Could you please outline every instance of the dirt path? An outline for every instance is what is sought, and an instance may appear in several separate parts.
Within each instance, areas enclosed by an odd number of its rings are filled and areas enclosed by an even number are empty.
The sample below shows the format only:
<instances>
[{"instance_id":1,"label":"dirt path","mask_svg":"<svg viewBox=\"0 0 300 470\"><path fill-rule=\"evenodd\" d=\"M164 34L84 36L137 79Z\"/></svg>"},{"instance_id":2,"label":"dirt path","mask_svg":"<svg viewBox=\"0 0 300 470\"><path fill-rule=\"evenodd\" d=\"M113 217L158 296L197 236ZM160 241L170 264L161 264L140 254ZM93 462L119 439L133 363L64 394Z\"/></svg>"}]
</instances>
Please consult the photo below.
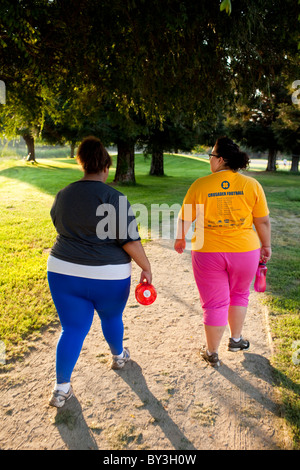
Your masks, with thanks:
<instances>
[{"instance_id":1,"label":"dirt path","mask_svg":"<svg viewBox=\"0 0 300 470\"><path fill-rule=\"evenodd\" d=\"M110 354L101 333L99 320L96 316L73 374L73 387L76 395L60 411L47 405L55 377L55 348L60 329L46 333L36 343L36 348L20 363L16 363L10 371L0 376L0 413L1 420L0 449L38 449L161 450L268 450L291 447L282 420L278 417L272 384L272 369L269 362L271 350L265 312L256 293L252 293L244 334L251 342L251 351L243 353L231 353L226 350L228 334L224 336L220 354L223 364L217 371L200 360L199 348L204 342L201 310L191 268L190 252L178 256L168 241L147 243L146 250L151 260L158 297L155 303L147 307L138 305L134 297L134 290L140 271L133 265L132 289L124 317L125 329L125 345L130 349L132 360L121 372L109 369Z\"/></svg>"}]
</instances>

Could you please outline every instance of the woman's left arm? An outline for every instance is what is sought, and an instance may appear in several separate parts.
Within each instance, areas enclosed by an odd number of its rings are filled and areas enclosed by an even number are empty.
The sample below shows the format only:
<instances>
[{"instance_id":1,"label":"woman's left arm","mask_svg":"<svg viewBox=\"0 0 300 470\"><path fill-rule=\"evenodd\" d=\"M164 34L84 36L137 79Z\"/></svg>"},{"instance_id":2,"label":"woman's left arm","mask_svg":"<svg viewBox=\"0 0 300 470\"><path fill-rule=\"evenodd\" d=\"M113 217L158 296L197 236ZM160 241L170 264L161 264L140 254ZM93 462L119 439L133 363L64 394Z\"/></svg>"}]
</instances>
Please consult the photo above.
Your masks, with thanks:
<instances>
[{"instance_id":1,"label":"woman's left arm","mask_svg":"<svg viewBox=\"0 0 300 470\"><path fill-rule=\"evenodd\" d=\"M253 222L257 232L259 238L261 242L261 260L266 263L271 257L272 253L271 246L271 225L269 215L263 217L253 217Z\"/></svg>"}]
</instances>

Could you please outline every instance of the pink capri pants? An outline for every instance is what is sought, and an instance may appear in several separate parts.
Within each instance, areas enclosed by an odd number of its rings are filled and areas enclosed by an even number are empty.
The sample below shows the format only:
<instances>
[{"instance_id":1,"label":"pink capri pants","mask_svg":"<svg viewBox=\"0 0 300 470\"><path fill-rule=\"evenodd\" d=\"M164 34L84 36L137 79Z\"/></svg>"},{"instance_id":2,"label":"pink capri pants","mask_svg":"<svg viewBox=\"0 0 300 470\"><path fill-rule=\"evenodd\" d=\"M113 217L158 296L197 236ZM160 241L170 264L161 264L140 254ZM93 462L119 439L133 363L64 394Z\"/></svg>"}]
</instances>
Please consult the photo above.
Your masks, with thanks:
<instances>
[{"instance_id":1,"label":"pink capri pants","mask_svg":"<svg viewBox=\"0 0 300 470\"><path fill-rule=\"evenodd\" d=\"M251 283L256 273L260 257L260 248L249 252L233 253L209 253L192 251L192 263L195 280L199 291L201 304L203 311L203 320L204 324L214 326L223 326L227 325L228 317L228 310L229 306L243 306L247 307L248 303Z\"/></svg>"}]
</instances>

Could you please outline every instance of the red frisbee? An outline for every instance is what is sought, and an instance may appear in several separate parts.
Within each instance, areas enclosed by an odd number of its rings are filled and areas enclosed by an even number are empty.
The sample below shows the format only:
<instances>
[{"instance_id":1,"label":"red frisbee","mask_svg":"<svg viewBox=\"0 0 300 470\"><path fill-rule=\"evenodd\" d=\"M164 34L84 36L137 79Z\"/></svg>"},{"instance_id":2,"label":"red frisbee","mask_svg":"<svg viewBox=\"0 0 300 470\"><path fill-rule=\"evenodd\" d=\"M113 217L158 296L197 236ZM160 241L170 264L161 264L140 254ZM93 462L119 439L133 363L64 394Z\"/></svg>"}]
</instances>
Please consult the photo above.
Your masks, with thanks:
<instances>
[{"instance_id":1,"label":"red frisbee","mask_svg":"<svg viewBox=\"0 0 300 470\"><path fill-rule=\"evenodd\" d=\"M138 284L135 290L135 295L136 299L140 304L144 305L148 305L152 304L155 300L157 296L156 290L155 289L153 285L146 282L141 282L143 283Z\"/></svg>"}]
</instances>

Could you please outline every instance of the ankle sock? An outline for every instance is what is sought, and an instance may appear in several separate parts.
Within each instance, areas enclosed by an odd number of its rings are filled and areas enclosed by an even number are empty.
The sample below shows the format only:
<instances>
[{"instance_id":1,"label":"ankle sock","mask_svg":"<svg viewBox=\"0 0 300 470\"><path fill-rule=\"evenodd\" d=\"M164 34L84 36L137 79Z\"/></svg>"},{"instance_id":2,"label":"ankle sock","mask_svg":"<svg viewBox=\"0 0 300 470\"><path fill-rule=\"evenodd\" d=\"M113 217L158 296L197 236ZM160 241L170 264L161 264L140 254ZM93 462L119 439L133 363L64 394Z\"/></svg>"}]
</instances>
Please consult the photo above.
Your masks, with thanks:
<instances>
[{"instance_id":1,"label":"ankle sock","mask_svg":"<svg viewBox=\"0 0 300 470\"><path fill-rule=\"evenodd\" d=\"M239 342L241 340L241 336L238 338L233 338L232 336L232 340L235 342Z\"/></svg>"},{"instance_id":2,"label":"ankle sock","mask_svg":"<svg viewBox=\"0 0 300 470\"><path fill-rule=\"evenodd\" d=\"M64 393L68 393L68 392L70 388L70 383L65 383L61 384L56 384L54 390L57 391L63 391Z\"/></svg>"},{"instance_id":3,"label":"ankle sock","mask_svg":"<svg viewBox=\"0 0 300 470\"><path fill-rule=\"evenodd\" d=\"M117 359L122 359L124 356L124 349L121 354L117 355L114 355L114 358Z\"/></svg>"},{"instance_id":4,"label":"ankle sock","mask_svg":"<svg viewBox=\"0 0 300 470\"><path fill-rule=\"evenodd\" d=\"M207 349L206 351L208 356L212 356L214 353L211 352ZM216 354L218 354L217 352Z\"/></svg>"}]
</instances>

